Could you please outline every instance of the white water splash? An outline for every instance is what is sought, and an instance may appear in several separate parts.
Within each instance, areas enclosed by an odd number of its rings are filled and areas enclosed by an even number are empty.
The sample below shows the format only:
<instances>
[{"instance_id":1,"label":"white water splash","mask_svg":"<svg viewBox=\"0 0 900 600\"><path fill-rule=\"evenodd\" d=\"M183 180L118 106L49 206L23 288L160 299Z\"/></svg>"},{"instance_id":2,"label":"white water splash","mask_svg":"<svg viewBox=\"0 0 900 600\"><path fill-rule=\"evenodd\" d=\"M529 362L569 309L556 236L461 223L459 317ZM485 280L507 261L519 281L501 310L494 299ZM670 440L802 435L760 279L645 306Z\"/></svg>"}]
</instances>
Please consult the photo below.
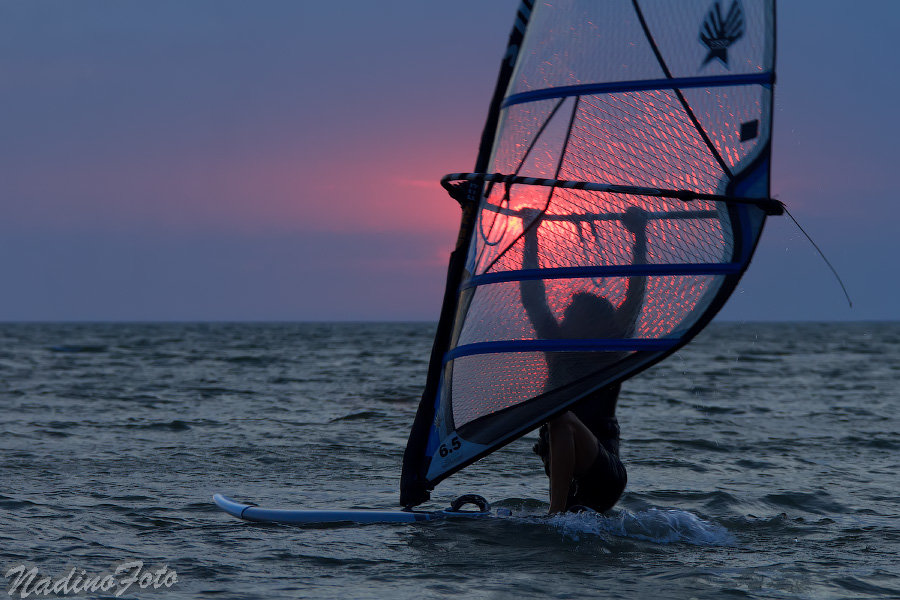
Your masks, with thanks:
<instances>
[{"instance_id":1,"label":"white water splash","mask_svg":"<svg viewBox=\"0 0 900 600\"><path fill-rule=\"evenodd\" d=\"M549 523L560 530L567 536L577 540L583 535L596 535L607 533L620 537L634 538L662 544L675 543L683 543L708 546L722 546L735 544L737 539L724 527L704 520L692 513L681 510L652 508L634 513L624 510L611 515L601 515L591 512L557 514L549 517Z\"/></svg>"}]
</instances>

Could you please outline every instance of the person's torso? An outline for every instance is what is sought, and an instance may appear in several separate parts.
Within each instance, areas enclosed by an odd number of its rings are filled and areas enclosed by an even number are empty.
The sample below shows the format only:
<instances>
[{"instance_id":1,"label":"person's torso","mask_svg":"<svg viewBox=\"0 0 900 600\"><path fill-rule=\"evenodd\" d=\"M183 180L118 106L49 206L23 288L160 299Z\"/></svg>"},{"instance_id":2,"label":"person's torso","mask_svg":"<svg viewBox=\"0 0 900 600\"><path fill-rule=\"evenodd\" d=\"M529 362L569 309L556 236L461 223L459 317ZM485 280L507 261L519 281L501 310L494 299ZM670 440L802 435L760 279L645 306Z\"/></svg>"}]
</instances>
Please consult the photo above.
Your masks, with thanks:
<instances>
[{"instance_id":1,"label":"person's torso","mask_svg":"<svg viewBox=\"0 0 900 600\"><path fill-rule=\"evenodd\" d=\"M588 427L597 439L599 443L611 453L618 455L619 447L620 430L615 414L615 410L621 384L615 384L592 393L575 404L570 410L584 425Z\"/></svg>"}]
</instances>

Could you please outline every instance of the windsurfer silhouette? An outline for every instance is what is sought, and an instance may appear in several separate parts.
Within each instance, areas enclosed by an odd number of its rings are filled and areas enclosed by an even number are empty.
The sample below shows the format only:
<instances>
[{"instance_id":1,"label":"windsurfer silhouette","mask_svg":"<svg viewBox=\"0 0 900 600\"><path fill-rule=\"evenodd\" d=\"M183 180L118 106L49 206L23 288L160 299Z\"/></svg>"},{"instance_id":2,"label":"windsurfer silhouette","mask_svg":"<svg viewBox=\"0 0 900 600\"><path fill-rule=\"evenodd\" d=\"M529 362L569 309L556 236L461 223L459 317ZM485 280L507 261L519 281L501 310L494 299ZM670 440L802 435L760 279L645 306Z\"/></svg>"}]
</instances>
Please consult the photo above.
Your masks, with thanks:
<instances>
[{"instance_id":1,"label":"windsurfer silhouette","mask_svg":"<svg viewBox=\"0 0 900 600\"><path fill-rule=\"evenodd\" d=\"M576 506L585 506L601 512L608 510L619 500L627 481L627 473L619 457L619 427L614 413L621 385L616 384L591 393L574 405L571 410L556 417L541 427L539 441L533 449L541 458L550 481L550 513L561 512ZM520 282L522 303L538 337L546 339L632 338L646 288L646 276L630 276L625 299L617 310L607 298L585 292L575 293L559 323L548 305L544 283L539 279ZM546 357L548 369L547 392L600 369L605 364L622 356L610 352L600 359L597 353L547 352ZM645 264L647 255L646 212L633 207L627 210L620 221L634 235L631 264ZM524 235L523 269L539 268L538 224L528 217L540 218L539 211L527 211L523 216L527 228Z\"/></svg>"}]
</instances>

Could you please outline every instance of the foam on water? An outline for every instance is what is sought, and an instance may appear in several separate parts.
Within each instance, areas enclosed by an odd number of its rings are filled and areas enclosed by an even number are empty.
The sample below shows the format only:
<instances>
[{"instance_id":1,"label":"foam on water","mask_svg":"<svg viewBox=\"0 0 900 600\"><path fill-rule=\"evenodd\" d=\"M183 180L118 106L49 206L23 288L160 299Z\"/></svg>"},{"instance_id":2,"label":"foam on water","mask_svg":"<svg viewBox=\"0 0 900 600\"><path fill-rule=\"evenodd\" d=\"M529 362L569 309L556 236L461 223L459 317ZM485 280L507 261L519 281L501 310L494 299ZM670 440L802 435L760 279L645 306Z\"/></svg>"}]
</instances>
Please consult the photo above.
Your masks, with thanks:
<instances>
[{"instance_id":1,"label":"foam on water","mask_svg":"<svg viewBox=\"0 0 900 600\"><path fill-rule=\"evenodd\" d=\"M706 546L720 546L735 545L736 538L724 527L707 521L688 511L673 509L663 509L651 508L633 513L627 510L621 510L609 515L599 515L593 512L569 513L554 515L548 518L551 525L557 528L567 536L577 541L584 535L598 535L606 533L620 537L633 538L660 544L681 543Z\"/></svg>"}]
</instances>

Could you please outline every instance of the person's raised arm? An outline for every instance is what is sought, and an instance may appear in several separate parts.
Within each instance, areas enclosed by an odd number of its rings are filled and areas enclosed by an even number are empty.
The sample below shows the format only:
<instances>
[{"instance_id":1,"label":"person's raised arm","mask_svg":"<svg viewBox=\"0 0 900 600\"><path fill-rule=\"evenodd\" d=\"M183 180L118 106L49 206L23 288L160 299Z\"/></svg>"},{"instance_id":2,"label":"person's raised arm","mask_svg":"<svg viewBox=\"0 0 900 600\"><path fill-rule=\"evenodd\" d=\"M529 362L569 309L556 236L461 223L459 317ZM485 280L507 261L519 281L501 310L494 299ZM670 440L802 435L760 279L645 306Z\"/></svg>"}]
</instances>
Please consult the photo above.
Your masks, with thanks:
<instances>
[{"instance_id":1,"label":"person's raised arm","mask_svg":"<svg viewBox=\"0 0 900 600\"><path fill-rule=\"evenodd\" d=\"M638 316L642 306L647 284L647 277L643 275L632 275L628 281L628 287L625 301L621 304L616 313L617 328L623 337L633 336ZM625 213L622 219L622 223L635 237L632 252L632 264L637 265L647 264L647 237L646 233L647 217L646 211L631 206Z\"/></svg>"},{"instance_id":2,"label":"person's raised arm","mask_svg":"<svg viewBox=\"0 0 900 600\"><path fill-rule=\"evenodd\" d=\"M521 299L527 315L538 337L546 339L558 338L559 326L547 303L545 286L542 279L531 279L520 282ZM523 225L526 229L523 238L524 243L522 269L539 269L538 254L538 241L537 232L539 225L540 212L532 209L524 209L522 213Z\"/></svg>"}]
</instances>

